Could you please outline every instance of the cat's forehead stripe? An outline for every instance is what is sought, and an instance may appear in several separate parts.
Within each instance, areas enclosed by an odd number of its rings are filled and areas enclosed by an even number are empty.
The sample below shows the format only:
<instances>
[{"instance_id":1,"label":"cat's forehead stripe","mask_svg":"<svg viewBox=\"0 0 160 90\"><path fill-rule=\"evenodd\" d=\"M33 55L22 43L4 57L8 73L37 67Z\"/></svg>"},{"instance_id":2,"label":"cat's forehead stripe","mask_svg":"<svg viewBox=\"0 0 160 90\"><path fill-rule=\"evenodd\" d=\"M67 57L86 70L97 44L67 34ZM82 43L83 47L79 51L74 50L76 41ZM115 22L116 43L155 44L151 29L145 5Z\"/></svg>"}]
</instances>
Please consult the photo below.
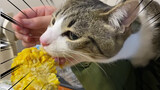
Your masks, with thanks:
<instances>
[{"instance_id":1,"label":"cat's forehead stripe","mask_svg":"<svg viewBox=\"0 0 160 90\"><path fill-rule=\"evenodd\" d=\"M71 18L75 17L75 14L71 14L67 16L64 18L64 21L69 18Z\"/></svg>"},{"instance_id":2,"label":"cat's forehead stripe","mask_svg":"<svg viewBox=\"0 0 160 90\"><path fill-rule=\"evenodd\" d=\"M72 19L67 27L70 27L74 25L76 21L74 18L73 21Z\"/></svg>"},{"instance_id":3,"label":"cat's forehead stripe","mask_svg":"<svg viewBox=\"0 0 160 90\"><path fill-rule=\"evenodd\" d=\"M56 18L61 11L61 8L55 15Z\"/></svg>"},{"instance_id":4,"label":"cat's forehead stripe","mask_svg":"<svg viewBox=\"0 0 160 90\"><path fill-rule=\"evenodd\" d=\"M63 15L65 12L66 10L67 12L68 8L66 8L61 11L61 15Z\"/></svg>"}]
</instances>

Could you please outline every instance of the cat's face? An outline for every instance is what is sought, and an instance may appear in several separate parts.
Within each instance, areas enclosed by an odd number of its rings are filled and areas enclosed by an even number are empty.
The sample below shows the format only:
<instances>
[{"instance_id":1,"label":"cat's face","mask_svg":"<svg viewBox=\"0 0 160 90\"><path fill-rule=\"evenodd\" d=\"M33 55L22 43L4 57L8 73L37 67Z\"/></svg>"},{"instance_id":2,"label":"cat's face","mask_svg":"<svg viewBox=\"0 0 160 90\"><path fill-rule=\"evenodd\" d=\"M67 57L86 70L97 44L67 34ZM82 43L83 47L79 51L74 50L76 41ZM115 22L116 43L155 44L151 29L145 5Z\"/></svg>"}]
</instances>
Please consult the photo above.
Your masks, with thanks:
<instances>
[{"instance_id":1,"label":"cat's face","mask_svg":"<svg viewBox=\"0 0 160 90\"><path fill-rule=\"evenodd\" d=\"M124 42L129 35L129 30L127 30L128 24L132 22L134 20L130 20L128 21L127 22L130 11L129 12L130 7L128 6L127 5L132 5L139 3L135 1L134 4L129 2L130 3L127 2L126 7L122 5L122 4L118 6L114 7L109 6L97 0L87 0L89 1L82 0L74 1L76 0L71 0L67 2L66 3L63 8L53 14L53 17L49 26L47 30L41 37L41 42L44 48L48 53L54 57L59 59L61 63L62 62L65 62L67 59L71 65L84 61L101 62L100 59L103 58L109 59L118 53L122 47ZM124 9L127 7L129 9L123 10L118 8L122 8ZM121 15L117 16L119 15L117 14L123 14ZM132 19L136 19L134 18L129 18Z\"/></svg>"}]
</instances>

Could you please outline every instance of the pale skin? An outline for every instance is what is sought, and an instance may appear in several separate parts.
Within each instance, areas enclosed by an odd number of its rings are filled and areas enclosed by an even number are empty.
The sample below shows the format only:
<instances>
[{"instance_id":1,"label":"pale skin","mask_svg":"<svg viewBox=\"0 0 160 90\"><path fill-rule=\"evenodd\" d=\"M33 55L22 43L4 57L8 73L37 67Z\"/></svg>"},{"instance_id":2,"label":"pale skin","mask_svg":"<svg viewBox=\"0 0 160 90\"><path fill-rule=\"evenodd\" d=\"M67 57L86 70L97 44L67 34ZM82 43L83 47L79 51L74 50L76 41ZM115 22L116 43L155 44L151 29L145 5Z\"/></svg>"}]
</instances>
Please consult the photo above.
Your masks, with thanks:
<instances>
[{"instance_id":1,"label":"pale skin","mask_svg":"<svg viewBox=\"0 0 160 90\"><path fill-rule=\"evenodd\" d=\"M39 40L40 36L46 31L48 25L49 25L52 15L51 17L52 13L56 10L54 7L47 6L43 7L45 6L41 6L39 7L35 7L33 8L35 12L34 12L30 9L29 8L27 9L22 10L26 15L27 13L28 18L20 12L16 15L13 18L22 24L23 27L18 26L14 24L12 24L13 29L15 30L15 34L18 39L22 40L22 43L24 47L30 47L35 46L35 45L40 43Z\"/></svg>"}]
</instances>

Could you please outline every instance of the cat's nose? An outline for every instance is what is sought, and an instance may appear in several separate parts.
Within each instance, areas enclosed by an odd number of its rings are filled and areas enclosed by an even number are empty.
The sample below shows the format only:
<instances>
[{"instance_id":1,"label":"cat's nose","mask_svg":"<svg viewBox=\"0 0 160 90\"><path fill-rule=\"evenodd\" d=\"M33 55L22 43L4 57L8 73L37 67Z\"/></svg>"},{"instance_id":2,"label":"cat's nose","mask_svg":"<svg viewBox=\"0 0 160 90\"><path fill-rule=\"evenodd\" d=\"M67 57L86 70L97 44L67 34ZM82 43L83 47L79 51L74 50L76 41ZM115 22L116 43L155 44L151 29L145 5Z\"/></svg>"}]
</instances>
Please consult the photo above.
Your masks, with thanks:
<instances>
[{"instance_id":1,"label":"cat's nose","mask_svg":"<svg viewBox=\"0 0 160 90\"><path fill-rule=\"evenodd\" d=\"M44 46L48 46L50 44L46 43L42 42L44 43L42 43L41 41L41 45Z\"/></svg>"},{"instance_id":2,"label":"cat's nose","mask_svg":"<svg viewBox=\"0 0 160 90\"><path fill-rule=\"evenodd\" d=\"M48 46L50 44L50 40L49 42L50 38L48 37L46 37L48 36L43 34L40 38L40 42L42 46Z\"/></svg>"},{"instance_id":3,"label":"cat's nose","mask_svg":"<svg viewBox=\"0 0 160 90\"><path fill-rule=\"evenodd\" d=\"M48 46L49 44L49 43L41 39L40 38L40 42L42 46Z\"/></svg>"}]
</instances>

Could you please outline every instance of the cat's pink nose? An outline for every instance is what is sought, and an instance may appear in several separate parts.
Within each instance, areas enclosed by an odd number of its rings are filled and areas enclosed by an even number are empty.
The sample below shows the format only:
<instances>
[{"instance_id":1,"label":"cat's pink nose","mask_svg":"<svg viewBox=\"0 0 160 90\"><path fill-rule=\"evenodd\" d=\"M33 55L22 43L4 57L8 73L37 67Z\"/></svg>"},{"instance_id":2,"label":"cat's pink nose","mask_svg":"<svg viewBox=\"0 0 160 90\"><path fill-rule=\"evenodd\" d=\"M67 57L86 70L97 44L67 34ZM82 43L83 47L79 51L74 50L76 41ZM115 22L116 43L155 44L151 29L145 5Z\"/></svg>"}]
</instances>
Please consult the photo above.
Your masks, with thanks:
<instances>
[{"instance_id":1,"label":"cat's pink nose","mask_svg":"<svg viewBox=\"0 0 160 90\"><path fill-rule=\"evenodd\" d=\"M41 36L40 38L40 42L42 46L48 46L50 44L47 38L45 38Z\"/></svg>"},{"instance_id":2,"label":"cat's pink nose","mask_svg":"<svg viewBox=\"0 0 160 90\"><path fill-rule=\"evenodd\" d=\"M42 46L48 46L49 44L47 41L40 39L40 42Z\"/></svg>"},{"instance_id":3,"label":"cat's pink nose","mask_svg":"<svg viewBox=\"0 0 160 90\"><path fill-rule=\"evenodd\" d=\"M48 46L50 44L46 43L42 42L44 43L42 43L41 41L41 45L44 46Z\"/></svg>"}]
</instances>

